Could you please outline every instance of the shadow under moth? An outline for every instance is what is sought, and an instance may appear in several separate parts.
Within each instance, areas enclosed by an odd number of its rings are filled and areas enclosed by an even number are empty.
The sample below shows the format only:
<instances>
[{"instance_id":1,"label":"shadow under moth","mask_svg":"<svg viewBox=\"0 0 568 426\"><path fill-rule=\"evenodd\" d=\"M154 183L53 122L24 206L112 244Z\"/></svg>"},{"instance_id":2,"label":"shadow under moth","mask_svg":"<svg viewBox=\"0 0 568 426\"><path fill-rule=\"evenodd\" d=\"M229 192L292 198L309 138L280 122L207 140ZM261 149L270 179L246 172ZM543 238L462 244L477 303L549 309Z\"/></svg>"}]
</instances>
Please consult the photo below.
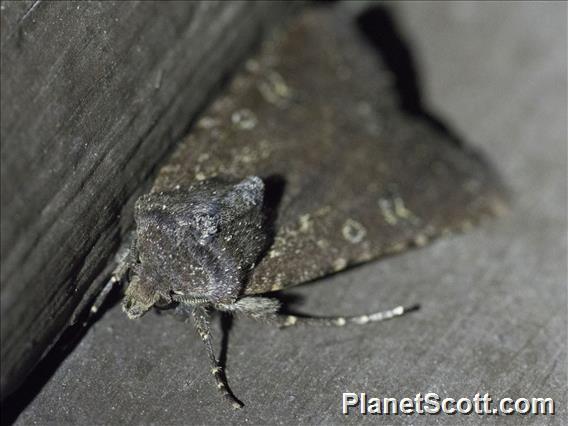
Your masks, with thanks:
<instances>
[{"instance_id":1,"label":"shadow under moth","mask_svg":"<svg viewBox=\"0 0 568 426\"><path fill-rule=\"evenodd\" d=\"M424 245L439 236L465 229L504 210L506 202L501 182L482 157L421 116L407 114L400 109L393 75L361 36L349 15L321 9L304 12L284 32L269 39L233 80L226 92L207 109L203 116L158 175L151 192L137 199L134 215L136 226L129 249L121 251L112 282L127 282L122 308L130 318L138 318L153 307L170 308L192 319L210 357L211 371L224 397L237 408L243 406L229 390L212 345L209 318L212 310L241 314L287 326L306 323L336 326L371 323L401 315L408 310L400 306L383 312L350 317L317 318L280 314L280 302L265 294L313 280L357 264Z\"/></svg>"}]
</instances>

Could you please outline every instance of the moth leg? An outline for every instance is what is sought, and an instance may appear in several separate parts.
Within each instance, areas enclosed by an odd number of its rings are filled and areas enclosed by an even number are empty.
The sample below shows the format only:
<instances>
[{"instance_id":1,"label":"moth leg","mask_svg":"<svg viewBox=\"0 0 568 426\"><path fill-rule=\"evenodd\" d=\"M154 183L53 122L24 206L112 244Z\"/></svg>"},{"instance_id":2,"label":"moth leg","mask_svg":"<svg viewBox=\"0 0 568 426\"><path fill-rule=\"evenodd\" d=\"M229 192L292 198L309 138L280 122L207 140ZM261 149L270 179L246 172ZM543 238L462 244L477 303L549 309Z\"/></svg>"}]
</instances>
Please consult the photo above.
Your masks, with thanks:
<instances>
[{"instance_id":1,"label":"moth leg","mask_svg":"<svg viewBox=\"0 0 568 426\"><path fill-rule=\"evenodd\" d=\"M104 303L114 286L117 281L114 274L105 285L101 291L97 296L95 300L91 306L89 314L89 318L96 314L101 307Z\"/></svg>"},{"instance_id":2,"label":"moth leg","mask_svg":"<svg viewBox=\"0 0 568 426\"><path fill-rule=\"evenodd\" d=\"M215 308L221 311L233 314L242 314L260 320L272 320L277 318L278 312L281 308L281 304L277 299L273 298L252 296L244 297L232 303L222 304L215 304Z\"/></svg>"},{"instance_id":3,"label":"moth leg","mask_svg":"<svg viewBox=\"0 0 568 426\"><path fill-rule=\"evenodd\" d=\"M110 278L96 298L90 309L89 318L95 315L104 303L114 286L122 282L126 276L129 270L137 258L136 239L134 232L132 232L121 246L115 256L115 261L117 265L113 271Z\"/></svg>"},{"instance_id":4,"label":"moth leg","mask_svg":"<svg viewBox=\"0 0 568 426\"><path fill-rule=\"evenodd\" d=\"M274 321L282 328L297 325L334 326L339 327L351 324L362 325L369 323L382 321L397 317L418 309L418 305L407 307L399 306L393 309L364 315L344 317L346 316L318 317L307 315L295 315L280 313L281 304L276 298L249 296L238 300L230 304L219 304L214 306L222 311L238 314L243 314L251 317L255 319Z\"/></svg>"},{"instance_id":5,"label":"moth leg","mask_svg":"<svg viewBox=\"0 0 568 426\"><path fill-rule=\"evenodd\" d=\"M348 325L362 325L375 322L379 322L394 318L419 309L419 305L414 305L409 307L398 306L392 309L384 311L356 316L342 316L320 317L292 315L286 314L279 316L279 325L283 328L298 325L306 325L329 326L342 327Z\"/></svg>"},{"instance_id":6,"label":"moth leg","mask_svg":"<svg viewBox=\"0 0 568 426\"><path fill-rule=\"evenodd\" d=\"M202 340L205 345L206 351L209 357L211 366L211 372L215 378L217 387L227 401L235 408L242 408L243 404L235 397L229 389L227 383L223 370L215 355L211 341L211 335L209 325L210 314L204 306L194 306L192 309L192 317L197 330Z\"/></svg>"}]
</instances>

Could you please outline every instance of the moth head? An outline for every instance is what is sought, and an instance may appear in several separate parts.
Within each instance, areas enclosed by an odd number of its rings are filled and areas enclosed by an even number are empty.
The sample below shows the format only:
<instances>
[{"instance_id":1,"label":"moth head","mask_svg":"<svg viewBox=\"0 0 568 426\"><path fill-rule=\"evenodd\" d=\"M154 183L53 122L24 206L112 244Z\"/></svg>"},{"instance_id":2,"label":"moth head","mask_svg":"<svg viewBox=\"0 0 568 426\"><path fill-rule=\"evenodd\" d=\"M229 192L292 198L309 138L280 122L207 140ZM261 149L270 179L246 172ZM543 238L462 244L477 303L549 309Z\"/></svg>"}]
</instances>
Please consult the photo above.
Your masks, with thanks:
<instances>
[{"instance_id":1,"label":"moth head","mask_svg":"<svg viewBox=\"0 0 568 426\"><path fill-rule=\"evenodd\" d=\"M130 319L135 319L140 317L150 309L158 299L155 292L149 287L144 285L144 284L136 274L129 284L125 292L125 295L122 302L122 309Z\"/></svg>"}]
</instances>

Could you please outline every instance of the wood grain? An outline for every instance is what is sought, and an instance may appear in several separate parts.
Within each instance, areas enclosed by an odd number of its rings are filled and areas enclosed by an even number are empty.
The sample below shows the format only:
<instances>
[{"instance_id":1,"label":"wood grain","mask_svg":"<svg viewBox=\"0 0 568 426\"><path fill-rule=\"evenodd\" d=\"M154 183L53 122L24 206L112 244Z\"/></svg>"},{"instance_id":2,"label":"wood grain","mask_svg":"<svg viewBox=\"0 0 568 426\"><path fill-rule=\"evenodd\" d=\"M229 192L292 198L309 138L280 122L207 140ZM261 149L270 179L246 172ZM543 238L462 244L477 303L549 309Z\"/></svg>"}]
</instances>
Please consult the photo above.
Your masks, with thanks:
<instances>
[{"instance_id":1,"label":"wood grain","mask_svg":"<svg viewBox=\"0 0 568 426\"><path fill-rule=\"evenodd\" d=\"M120 240L121 229L119 219L123 208L143 185L155 166L187 129L196 113L223 79L260 38L262 31L284 17L290 5L237 2L171 2L166 6L157 2L35 2L2 2L1 109L1 276L2 396L10 392L56 338L86 295L93 293L100 284L95 282ZM130 213L126 210L122 224L129 223Z\"/></svg>"}]
</instances>

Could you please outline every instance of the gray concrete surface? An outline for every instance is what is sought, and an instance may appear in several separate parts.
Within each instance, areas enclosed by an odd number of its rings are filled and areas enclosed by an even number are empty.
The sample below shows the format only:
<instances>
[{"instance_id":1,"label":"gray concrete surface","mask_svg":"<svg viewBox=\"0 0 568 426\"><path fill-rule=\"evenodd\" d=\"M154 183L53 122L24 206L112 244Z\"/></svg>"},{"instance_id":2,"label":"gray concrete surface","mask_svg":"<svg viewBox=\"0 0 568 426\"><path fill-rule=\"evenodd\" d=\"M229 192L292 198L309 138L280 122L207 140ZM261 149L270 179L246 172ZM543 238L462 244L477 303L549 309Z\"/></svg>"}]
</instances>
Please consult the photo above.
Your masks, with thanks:
<instances>
[{"instance_id":1,"label":"gray concrete surface","mask_svg":"<svg viewBox=\"0 0 568 426\"><path fill-rule=\"evenodd\" d=\"M443 239L426 248L366 265L293 290L293 294L304 296L301 311L324 314L361 312L419 301L423 309L409 316L372 327L341 329L304 328L279 330L248 320L236 320L228 336L227 373L234 392L247 404L243 411L231 411L214 391L200 340L188 325L163 315L150 314L137 321L128 321L117 305L95 324L19 417L15 424L261 424L316 424L370 422L379 421L386 424L464 424L484 422L514 424L566 424L567 381L566 354L567 295L566 290L566 4L413 3L396 6L398 22L417 59L428 105L466 140L487 152L516 195L511 215L464 235ZM341 395L348 390L383 397L413 397L416 393L437 392L440 396L458 398L488 392L493 398L550 397L556 399L556 416L380 416L341 415Z\"/></svg>"}]
</instances>

